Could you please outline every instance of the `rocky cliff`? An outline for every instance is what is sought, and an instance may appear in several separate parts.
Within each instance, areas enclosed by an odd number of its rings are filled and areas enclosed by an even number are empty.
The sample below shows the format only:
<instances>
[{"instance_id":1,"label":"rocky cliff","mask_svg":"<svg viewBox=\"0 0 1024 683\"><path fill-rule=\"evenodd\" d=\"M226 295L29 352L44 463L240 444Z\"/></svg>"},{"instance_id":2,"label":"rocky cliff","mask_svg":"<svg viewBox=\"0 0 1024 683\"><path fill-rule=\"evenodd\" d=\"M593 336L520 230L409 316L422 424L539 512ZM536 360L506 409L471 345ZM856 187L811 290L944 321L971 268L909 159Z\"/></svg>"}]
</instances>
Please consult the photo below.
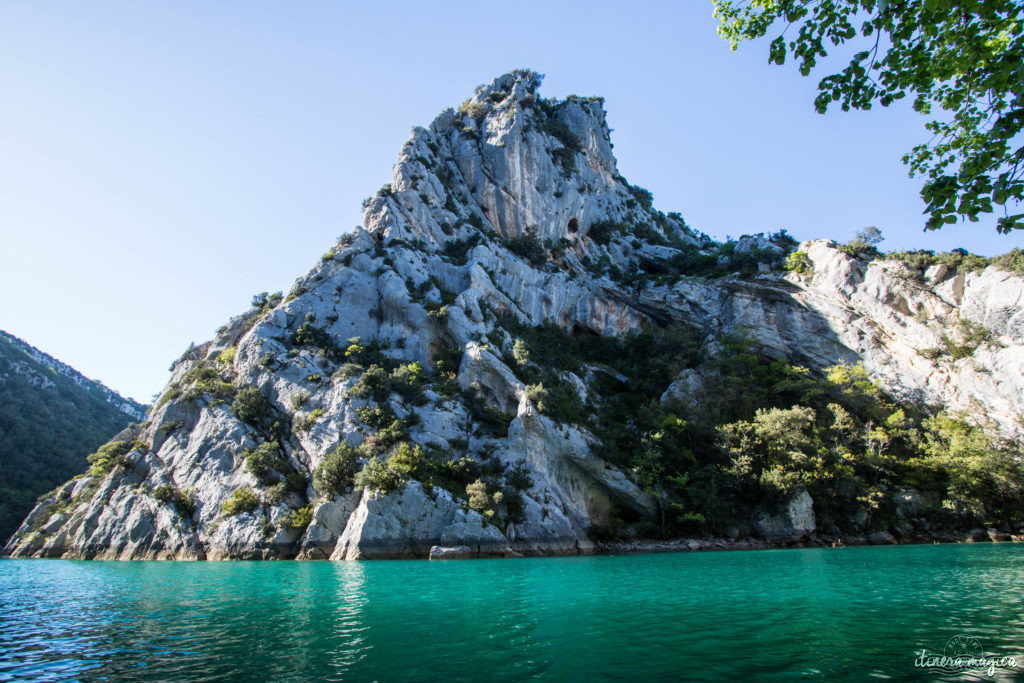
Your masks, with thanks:
<instances>
[{"instance_id":1,"label":"rocky cliff","mask_svg":"<svg viewBox=\"0 0 1024 683\"><path fill-rule=\"evenodd\" d=\"M1024 279L993 268L968 273L937 265L919 278L900 262L859 258L824 240L804 243L801 273L782 270L783 258L796 247L781 236L744 238L725 249L688 227L679 215L657 212L648 193L619 176L601 98L542 99L537 75L521 70L484 85L456 111L446 110L427 128L416 128L403 148L390 183L365 203L364 224L329 250L286 296L257 296L252 310L228 322L211 341L189 350L174 366L172 381L142 426L125 431L93 457L90 473L69 482L35 508L4 550L15 556L210 559L287 557L340 559L589 552L603 529L663 524L669 498L638 461L609 455L605 404L637 379L614 362L618 347L601 343L684 328L689 331L688 361L650 381L664 406L705 403L724 341L741 334L754 341L759 364L781 359L818 377L834 365L859 363L892 399L928 409L983 412L1004 438L1019 438L1024 410ZM795 525L813 531L815 502L802 488L781 512L758 507L736 533L786 536ZM563 357L576 346L590 350L582 360ZM625 434L635 422L627 415L620 426Z\"/></svg>"}]
</instances>

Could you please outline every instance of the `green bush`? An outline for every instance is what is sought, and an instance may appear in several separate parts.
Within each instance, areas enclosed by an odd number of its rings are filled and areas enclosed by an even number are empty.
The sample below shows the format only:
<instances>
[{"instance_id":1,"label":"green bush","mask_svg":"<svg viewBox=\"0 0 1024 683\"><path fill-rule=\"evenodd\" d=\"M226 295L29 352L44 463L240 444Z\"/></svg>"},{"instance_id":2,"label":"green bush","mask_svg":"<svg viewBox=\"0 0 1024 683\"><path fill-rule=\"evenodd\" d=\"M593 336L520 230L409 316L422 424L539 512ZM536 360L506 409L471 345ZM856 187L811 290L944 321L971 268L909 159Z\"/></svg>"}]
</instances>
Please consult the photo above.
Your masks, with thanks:
<instances>
[{"instance_id":1,"label":"green bush","mask_svg":"<svg viewBox=\"0 0 1024 683\"><path fill-rule=\"evenodd\" d=\"M494 436L501 438L506 438L511 421L516 417L514 413L504 411L497 407L490 405L486 396L482 395L479 383L473 382L468 389L462 392L463 401L475 426L474 434L479 434L481 429L485 429Z\"/></svg>"},{"instance_id":2,"label":"green bush","mask_svg":"<svg viewBox=\"0 0 1024 683\"><path fill-rule=\"evenodd\" d=\"M175 501L176 506L180 515L186 518L192 518L197 508L197 502L192 490L186 490L181 492Z\"/></svg>"},{"instance_id":3,"label":"green bush","mask_svg":"<svg viewBox=\"0 0 1024 683\"><path fill-rule=\"evenodd\" d=\"M524 259L536 268L542 267L547 261L547 252L544 246L538 237L535 229L529 228L522 234L505 241L506 246L510 251Z\"/></svg>"},{"instance_id":4,"label":"green bush","mask_svg":"<svg viewBox=\"0 0 1024 683\"><path fill-rule=\"evenodd\" d=\"M116 467L124 465L125 457L131 450L131 446L128 441L114 440L106 443L91 455L87 456L87 461L91 464L90 475L94 477L103 477Z\"/></svg>"},{"instance_id":5,"label":"green bush","mask_svg":"<svg viewBox=\"0 0 1024 683\"><path fill-rule=\"evenodd\" d=\"M917 279L921 279L928 268L937 265L945 265L955 270L961 270L965 272L980 272L986 268L990 262L989 258L966 252L966 250L954 250L950 252L936 252L929 250L918 250L914 251L892 252L885 255L885 259L902 261L914 275Z\"/></svg>"},{"instance_id":6,"label":"green bush","mask_svg":"<svg viewBox=\"0 0 1024 683\"><path fill-rule=\"evenodd\" d=\"M541 121L538 127L546 134L557 140L562 146L551 150L552 159L560 168L561 174L568 179L576 170L575 156L583 150L579 139L567 125L552 117L548 117Z\"/></svg>"},{"instance_id":7,"label":"green bush","mask_svg":"<svg viewBox=\"0 0 1024 683\"><path fill-rule=\"evenodd\" d=\"M528 401L534 404L543 414L545 405L548 399L548 393L541 382L537 384L529 385L525 386L525 395Z\"/></svg>"},{"instance_id":8,"label":"green bush","mask_svg":"<svg viewBox=\"0 0 1024 683\"><path fill-rule=\"evenodd\" d=\"M251 304L254 308L258 309L259 314L263 314L276 307L283 299L283 295L280 291L269 295L266 291L253 296Z\"/></svg>"},{"instance_id":9,"label":"green bush","mask_svg":"<svg viewBox=\"0 0 1024 683\"><path fill-rule=\"evenodd\" d=\"M513 466L505 475L507 485L517 491L525 491L531 489L534 484L525 461L520 461Z\"/></svg>"},{"instance_id":10,"label":"green bush","mask_svg":"<svg viewBox=\"0 0 1024 683\"><path fill-rule=\"evenodd\" d=\"M389 492L385 490L387 486L390 486L390 481L386 466L379 456L374 455L364 464L362 468L354 477L354 485L359 488Z\"/></svg>"},{"instance_id":11,"label":"green bush","mask_svg":"<svg viewBox=\"0 0 1024 683\"><path fill-rule=\"evenodd\" d=\"M783 267L789 272L808 276L813 275L813 263L811 262L807 253L802 251L794 251L789 254Z\"/></svg>"},{"instance_id":12,"label":"green bush","mask_svg":"<svg viewBox=\"0 0 1024 683\"><path fill-rule=\"evenodd\" d=\"M325 459L316 469L314 473L313 484L314 488L319 494L332 498L346 491L353 483L353 478L358 468L358 462L357 451L346 442L342 442L328 453Z\"/></svg>"},{"instance_id":13,"label":"green bush","mask_svg":"<svg viewBox=\"0 0 1024 683\"><path fill-rule=\"evenodd\" d=\"M595 244L606 245L618 235L629 233L629 226L623 222L604 220L592 223L587 231L587 235Z\"/></svg>"},{"instance_id":14,"label":"green bush","mask_svg":"<svg viewBox=\"0 0 1024 683\"><path fill-rule=\"evenodd\" d=\"M947 350L954 360L969 357L982 345L994 343L995 336L989 329L964 317L957 321L956 330L959 341L947 335L942 336L943 343Z\"/></svg>"},{"instance_id":15,"label":"green bush","mask_svg":"<svg viewBox=\"0 0 1024 683\"><path fill-rule=\"evenodd\" d=\"M293 431L297 433L301 433L309 431L320 417L325 414L324 408L317 408L306 414L296 414L293 419Z\"/></svg>"},{"instance_id":16,"label":"green bush","mask_svg":"<svg viewBox=\"0 0 1024 683\"><path fill-rule=\"evenodd\" d=\"M173 485L169 484L163 484L156 487L152 493L153 498L165 505L174 504L178 512L182 517L191 518L196 510L197 503L193 494L189 489L183 492Z\"/></svg>"},{"instance_id":17,"label":"green bush","mask_svg":"<svg viewBox=\"0 0 1024 683\"><path fill-rule=\"evenodd\" d=\"M403 489L409 481L424 465L426 458L425 452L417 445L402 443L389 456L386 461L381 461L379 457L375 455L365 464L363 468L355 477L355 485L360 488L366 488L386 494Z\"/></svg>"},{"instance_id":18,"label":"green bush","mask_svg":"<svg viewBox=\"0 0 1024 683\"><path fill-rule=\"evenodd\" d=\"M544 381L536 384L528 385L525 390L527 400L536 405L539 411L557 421L565 423L583 423L588 419L589 414L575 389L567 382L561 379L557 372L549 370L544 373Z\"/></svg>"},{"instance_id":19,"label":"green bush","mask_svg":"<svg viewBox=\"0 0 1024 683\"><path fill-rule=\"evenodd\" d=\"M331 360L341 360L342 352L332 336L325 330L314 325L314 320L312 314L307 314L306 318L301 326L292 332L290 341L293 346L311 348Z\"/></svg>"},{"instance_id":20,"label":"green bush","mask_svg":"<svg viewBox=\"0 0 1024 683\"><path fill-rule=\"evenodd\" d=\"M482 241L481 235L477 234L473 234L468 239L449 240L445 245L441 252L442 256L457 265L465 265L468 260L468 252Z\"/></svg>"},{"instance_id":21,"label":"green bush","mask_svg":"<svg viewBox=\"0 0 1024 683\"><path fill-rule=\"evenodd\" d=\"M513 358L518 366L526 366L530 361L529 346L521 339L516 339L513 344Z\"/></svg>"},{"instance_id":22,"label":"green bush","mask_svg":"<svg viewBox=\"0 0 1024 683\"><path fill-rule=\"evenodd\" d=\"M578 151L568 147L559 147L550 151L553 162L560 168L561 175L567 179L577 170L575 158Z\"/></svg>"},{"instance_id":23,"label":"green bush","mask_svg":"<svg viewBox=\"0 0 1024 683\"><path fill-rule=\"evenodd\" d=\"M236 391L236 387L232 383L225 381L218 370L204 360L188 371L182 379L183 386L189 387L182 392L182 400L191 401L200 399L210 394L216 403L233 397Z\"/></svg>"},{"instance_id":24,"label":"green bush","mask_svg":"<svg viewBox=\"0 0 1024 683\"><path fill-rule=\"evenodd\" d=\"M157 429L158 432L163 432L167 434L173 433L184 427L184 422L181 420L174 420L162 423Z\"/></svg>"},{"instance_id":25,"label":"green bush","mask_svg":"<svg viewBox=\"0 0 1024 683\"><path fill-rule=\"evenodd\" d=\"M334 377L346 379L358 376L362 371L362 366L351 362L347 362L340 366L338 370L335 372Z\"/></svg>"},{"instance_id":26,"label":"green bush","mask_svg":"<svg viewBox=\"0 0 1024 683\"><path fill-rule=\"evenodd\" d=\"M232 516L240 514L253 512L260 504L259 496L250 488L241 488L235 490L231 496L226 500L222 506L222 512L228 516Z\"/></svg>"},{"instance_id":27,"label":"green bush","mask_svg":"<svg viewBox=\"0 0 1024 683\"><path fill-rule=\"evenodd\" d=\"M410 401L417 406L425 403L424 387L426 380L422 363L415 362L400 366L391 372L389 379L391 390L402 396L404 400Z\"/></svg>"},{"instance_id":28,"label":"green bush","mask_svg":"<svg viewBox=\"0 0 1024 683\"><path fill-rule=\"evenodd\" d=\"M374 364L370 366L350 389L350 395L365 399L372 399L378 402L386 401L391 391L388 372L379 365Z\"/></svg>"},{"instance_id":29,"label":"green bush","mask_svg":"<svg viewBox=\"0 0 1024 683\"><path fill-rule=\"evenodd\" d=\"M280 466L281 461L277 444L270 442L262 442L255 449L244 451L242 455L246 465L246 470L262 484L267 485L273 482L271 475L271 470Z\"/></svg>"},{"instance_id":30,"label":"green bush","mask_svg":"<svg viewBox=\"0 0 1024 683\"><path fill-rule=\"evenodd\" d=\"M178 494L178 490L175 486L167 484L162 484L155 488L152 493L153 498L162 503L169 504L177 498Z\"/></svg>"},{"instance_id":31,"label":"green bush","mask_svg":"<svg viewBox=\"0 0 1024 683\"><path fill-rule=\"evenodd\" d=\"M373 430L379 430L389 426L396 421L397 418L393 411L387 406L376 406L370 407L366 407L358 408L356 412L359 416L360 420Z\"/></svg>"},{"instance_id":32,"label":"green bush","mask_svg":"<svg viewBox=\"0 0 1024 683\"><path fill-rule=\"evenodd\" d=\"M228 367L232 366L237 352L237 346L229 346L221 351L217 358L217 362Z\"/></svg>"},{"instance_id":33,"label":"green bush","mask_svg":"<svg viewBox=\"0 0 1024 683\"><path fill-rule=\"evenodd\" d=\"M430 318L442 324L447 321L449 310L448 306L432 302L428 302L424 305Z\"/></svg>"},{"instance_id":34,"label":"green bush","mask_svg":"<svg viewBox=\"0 0 1024 683\"><path fill-rule=\"evenodd\" d=\"M1024 276L1024 250L1019 248L1015 248L1008 253L992 258L990 262L991 266L1014 274L1020 276Z\"/></svg>"},{"instance_id":35,"label":"green bush","mask_svg":"<svg viewBox=\"0 0 1024 683\"><path fill-rule=\"evenodd\" d=\"M309 480L309 478L304 472L290 472L285 475L285 483L288 490L300 494L305 494Z\"/></svg>"},{"instance_id":36,"label":"green bush","mask_svg":"<svg viewBox=\"0 0 1024 683\"><path fill-rule=\"evenodd\" d=\"M638 186L630 185L621 175L617 179L625 184L626 188L639 205L649 211L653 210L653 194L648 190Z\"/></svg>"},{"instance_id":37,"label":"green bush","mask_svg":"<svg viewBox=\"0 0 1024 683\"><path fill-rule=\"evenodd\" d=\"M309 526L312 521L313 513L313 508L312 504L307 504L306 506L293 510L282 517L280 521L283 527L295 530L304 530Z\"/></svg>"},{"instance_id":38,"label":"green bush","mask_svg":"<svg viewBox=\"0 0 1024 683\"><path fill-rule=\"evenodd\" d=\"M276 505L284 501L288 495L288 488L286 483L282 481L278 481L267 486L263 490L264 500L271 505Z\"/></svg>"},{"instance_id":39,"label":"green bush","mask_svg":"<svg viewBox=\"0 0 1024 683\"><path fill-rule=\"evenodd\" d=\"M478 122L478 123L484 119L487 113L487 106L480 102L475 102L471 100L467 100L461 104L458 110L458 113L463 116L467 116Z\"/></svg>"},{"instance_id":40,"label":"green bush","mask_svg":"<svg viewBox=\"0 0 1024 683\"><path fill-rule=\"evenodd\" d=\"M470 509L477 511L488 521L493 520L497 513L498 506L503 502L504 496L502 491L496 490L480 478L466 486L466 496Z\"/></svg>"},{"instance_id":41,"label":"green bush","mask_svg":"<svg viewBox=\"0 0 1024 683\"><path fill-rule=\"evenodd\" d=\"M254 426L259 426L271 413L272 407L256 387L248 386L240 389L231 404L231 411L239 420Z\"/></svg>"}]
</instances>

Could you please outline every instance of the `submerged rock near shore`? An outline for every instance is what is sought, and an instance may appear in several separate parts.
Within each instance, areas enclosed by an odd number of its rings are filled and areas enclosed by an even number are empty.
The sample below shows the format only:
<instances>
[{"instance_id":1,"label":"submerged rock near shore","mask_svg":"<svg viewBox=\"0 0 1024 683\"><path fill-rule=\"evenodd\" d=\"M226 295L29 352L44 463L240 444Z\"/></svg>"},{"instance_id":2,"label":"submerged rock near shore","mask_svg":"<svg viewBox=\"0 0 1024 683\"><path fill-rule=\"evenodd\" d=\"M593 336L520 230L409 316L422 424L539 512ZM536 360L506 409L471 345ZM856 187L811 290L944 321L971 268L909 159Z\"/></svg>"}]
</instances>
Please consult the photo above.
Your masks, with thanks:
<instances>
[{"instance_id":1,"label":"submerged rock near shore","mask_svg":"<svg viewBox=\"0 0 1024 683\"><path fill-rule=\"evenodd\" d=\"M750 458L777 458L770 442L746 441L742 428L718 428L723 463L702 462L698 429L719 397L739 338L748 364L779 362L800 370L791 382L821 380L833 366L856 367L895 404L985 416L994 439L1020 440L1024 403L1024 278L993 267L970 272L938 265L916 274L902 261L866 258L827 239L797 245L784 235L746 237L726 248L653 207L650 195L618 174L601 98L542 99L537 74L518 70L481 87L456 111L447 109L427 128L414 128L387 185L365 203L364 223L325 253L285 296L259 295L250 311L229 321L211 341L188 350L174 365L172 379L144 423L126 429L92 458L92 470L44 497L3 550L11 556L137 559L345 559L513 556L591 552L610 535L666 534L689 525L736 526L734 535L794 542L825 526L867 534L885 518L921 527L949 512L971 522L988 512L942 507L949 484L919 477L902 487L903 470L884 460L889 448L863 436L878 472L867 494L834 483L836 496L865 500L863 517L829 508L811 475L786 478L727 454L750 442ZM629 344L638 359L674 358L659 370L617 363ZM766 493L753 501L738 483L755 471ZM813 447L792 459L792 472L812 472ZM887 426L890 443L911 428L909 422ZM793 252L802 255L799 267L782 268ZM745 387L733 383L730 396L740 402ZM714 484L716 503L699 496ZM775 407L785 419L805 418ZM850 433L864 425L852 414ZM847 418L836 411L839 434ZM634 403L614 402L628 392Z\"/></svg>"}]
</instances>

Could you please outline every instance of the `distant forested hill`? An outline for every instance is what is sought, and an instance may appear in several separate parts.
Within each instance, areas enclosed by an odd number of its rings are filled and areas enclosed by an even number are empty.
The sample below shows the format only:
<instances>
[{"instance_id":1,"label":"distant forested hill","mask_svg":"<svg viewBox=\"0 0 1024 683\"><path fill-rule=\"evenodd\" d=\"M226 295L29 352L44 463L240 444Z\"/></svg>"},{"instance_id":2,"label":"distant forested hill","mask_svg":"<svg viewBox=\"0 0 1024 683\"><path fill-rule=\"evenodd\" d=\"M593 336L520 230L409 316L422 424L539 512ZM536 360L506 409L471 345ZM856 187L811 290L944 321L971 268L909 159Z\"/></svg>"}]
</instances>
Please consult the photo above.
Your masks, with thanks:
<instances>
[{"instance_id":1,"label":"distant forested hill","mask_svg":"<svg viewBox=\"0 0 1024 683\"><path fill-rule=\"evenodd\" d=\"M38 495L48 491L86 468L86 456L127 425L145 419L145 407L120 395L14 336L0 330L0 539L7 540L31 509Z\"/></svg>"}]
</instances>

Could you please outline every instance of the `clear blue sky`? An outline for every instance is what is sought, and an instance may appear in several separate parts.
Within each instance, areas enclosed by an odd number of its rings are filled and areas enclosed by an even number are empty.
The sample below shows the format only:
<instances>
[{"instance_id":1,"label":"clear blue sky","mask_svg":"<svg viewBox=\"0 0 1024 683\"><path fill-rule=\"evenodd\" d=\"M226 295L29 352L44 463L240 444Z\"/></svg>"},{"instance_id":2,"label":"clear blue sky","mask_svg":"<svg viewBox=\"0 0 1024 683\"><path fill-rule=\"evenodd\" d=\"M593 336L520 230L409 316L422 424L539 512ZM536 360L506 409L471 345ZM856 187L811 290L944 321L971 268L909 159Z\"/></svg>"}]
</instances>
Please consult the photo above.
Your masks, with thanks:
<instances>
[{"instance_id":1,"label":"clear blue sky","mask_svg":"<svg viewBox=\"0 0 1024 683\"><path fill-rule=\"evenodd\" d=\"M710 0L679 2L480 3L198 2L136 3L132 2L5 2L0 9L0 224L2 243L0 326L122 392L145 402L166 383L168 365L193 341L204 341L258 291L286 289L341 234L361 221L360 201L390 179L391 167L410 130L468 97L476 85L514 68L527 67L546 74L543 95L604 95L621 173L652 191L659 209L680 211L691 225L719 238L786 228L799 239L828 237L846 241L860 228L877 224L888 238L883 248L964 248L990 255L1024 245L1024 235L998 236L991 220L923 234L918 181L909 180L899 157L924 137L923 119L906 108L819 116L812 109L816 80L767 63L766 44L747 45L735 54L716 36Z\"/></svg>"}]
</instances>

